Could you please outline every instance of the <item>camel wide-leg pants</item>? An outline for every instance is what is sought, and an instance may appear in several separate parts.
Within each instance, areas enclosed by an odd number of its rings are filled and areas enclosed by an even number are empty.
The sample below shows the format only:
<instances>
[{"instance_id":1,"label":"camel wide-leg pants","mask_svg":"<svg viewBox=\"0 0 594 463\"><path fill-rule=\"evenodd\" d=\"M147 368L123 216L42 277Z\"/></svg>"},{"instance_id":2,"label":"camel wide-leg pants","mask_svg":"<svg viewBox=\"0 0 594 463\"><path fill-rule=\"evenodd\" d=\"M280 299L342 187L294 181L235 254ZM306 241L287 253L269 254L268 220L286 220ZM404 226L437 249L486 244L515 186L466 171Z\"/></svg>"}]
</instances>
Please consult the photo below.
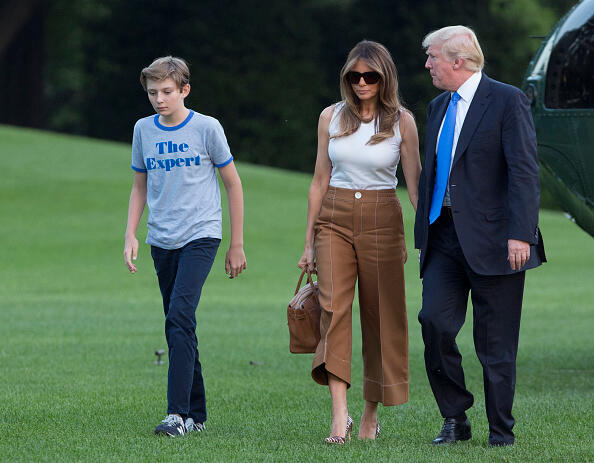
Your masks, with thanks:
<instances>
[{"instance_id":1,"label":"camel wide-leg pants","mask_svg":"<svg viewBox=\"0 0 594 463\"><path fill-rule=\"evenodd\" d=\"M364 370L364 398L369 401L380 402L385 406L401 404L408 400L409 380L408 351L408 337L404 282L404 258L406 251L401 207L394 190L354 190L330 187L323 202L315 229L315 255L317 264L319 296L322 311L320 323L321 339L313 360L312 377L319 384L328 385L328 372L345 381L350 388L351 380L352 328L352 305L357 279L358 283Z\"/></svg>"}]
</instances>

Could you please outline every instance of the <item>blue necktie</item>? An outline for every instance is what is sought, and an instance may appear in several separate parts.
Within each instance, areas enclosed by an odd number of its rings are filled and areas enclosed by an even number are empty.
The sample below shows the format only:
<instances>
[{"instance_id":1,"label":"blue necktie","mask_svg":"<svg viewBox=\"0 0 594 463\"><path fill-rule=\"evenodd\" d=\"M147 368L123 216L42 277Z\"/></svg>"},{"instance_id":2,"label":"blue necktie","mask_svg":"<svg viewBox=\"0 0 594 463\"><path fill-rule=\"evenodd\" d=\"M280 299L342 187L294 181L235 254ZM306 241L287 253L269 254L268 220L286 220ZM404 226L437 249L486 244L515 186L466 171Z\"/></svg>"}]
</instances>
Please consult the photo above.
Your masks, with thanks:
<instances>
[{"instance_id":1,"label":"blue necktie","mask_svg":"<svg viewBox=\"0 0 594 463\"><path fill-rule=\"evenodd\" d=\"M429 216L429 221L431 225L440 215L446 189L450 168L455 127L457 103L461 96L456 92L454 92L449 103L438 144L437 153L437 161L436 174Z\"/></svg>"}]
</instances>

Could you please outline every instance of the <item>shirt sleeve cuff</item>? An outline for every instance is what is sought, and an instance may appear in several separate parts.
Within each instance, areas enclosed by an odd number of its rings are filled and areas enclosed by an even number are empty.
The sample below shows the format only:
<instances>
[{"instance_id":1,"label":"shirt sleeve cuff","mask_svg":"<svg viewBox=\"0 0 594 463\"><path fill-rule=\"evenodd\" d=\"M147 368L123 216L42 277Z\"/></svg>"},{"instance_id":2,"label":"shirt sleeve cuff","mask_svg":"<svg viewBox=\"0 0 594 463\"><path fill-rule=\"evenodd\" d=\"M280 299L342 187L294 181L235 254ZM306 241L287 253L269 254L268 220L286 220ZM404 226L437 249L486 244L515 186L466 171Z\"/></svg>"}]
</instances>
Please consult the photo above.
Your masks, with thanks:
<instances>
[{"instance_id":1,"label":"shirt sleeve cuff","mask_svg":"<svg viewBox=\"0 0 594 463\"><path fill-rule=\"evenodd\" d=\"M231 156L228 160L220 164L216 164L214 165L218 168L221 168L226 166L232 162L234 158Z\"/></svg>"}]
</instances>

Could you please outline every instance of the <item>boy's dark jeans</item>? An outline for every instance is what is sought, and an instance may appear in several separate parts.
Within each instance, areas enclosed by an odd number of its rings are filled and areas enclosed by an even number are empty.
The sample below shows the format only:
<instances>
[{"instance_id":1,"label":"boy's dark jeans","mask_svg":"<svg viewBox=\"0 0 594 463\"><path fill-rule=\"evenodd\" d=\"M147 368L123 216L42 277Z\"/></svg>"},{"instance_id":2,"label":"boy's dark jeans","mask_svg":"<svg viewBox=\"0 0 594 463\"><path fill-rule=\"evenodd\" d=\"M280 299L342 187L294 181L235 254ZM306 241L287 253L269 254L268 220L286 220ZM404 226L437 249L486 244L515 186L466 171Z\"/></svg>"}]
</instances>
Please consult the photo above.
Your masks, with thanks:
<instances>
[{"instance_id":1,"label":"boy's dark jeans","mask_svg":"<svg viewBox=\"0 0 594 463\"><path fill-rule=\"evenodd\" d=\"M165 315L165 332L169 350L168 388L167 392L168 406L167 413L191 417L196 422L203 423L207 419L204 385L197 345L195 312L200 298L202 287L211 268L221 240L214 238L202 238L190 242L181 248L173 250L167 250L151 245L151 250L162 296Z\"/></svg>"}]
</instances>

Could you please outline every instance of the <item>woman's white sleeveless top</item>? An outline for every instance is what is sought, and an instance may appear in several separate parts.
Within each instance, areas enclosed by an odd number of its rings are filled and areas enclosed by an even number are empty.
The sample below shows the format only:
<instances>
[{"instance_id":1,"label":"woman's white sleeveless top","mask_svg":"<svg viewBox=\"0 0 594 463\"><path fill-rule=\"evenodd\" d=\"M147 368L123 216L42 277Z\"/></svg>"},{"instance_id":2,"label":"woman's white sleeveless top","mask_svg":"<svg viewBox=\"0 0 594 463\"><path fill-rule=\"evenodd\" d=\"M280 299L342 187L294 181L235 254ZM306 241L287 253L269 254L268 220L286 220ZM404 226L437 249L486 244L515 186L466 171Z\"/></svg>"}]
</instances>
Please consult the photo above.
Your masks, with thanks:
<instances>
[{"instance_id":1,"label":"woman's white sleeveless top","mask_svg":"<svg viewBox=\"0 0 594 463\"><path fill-rule=\"evenodd\" d=\"M394 136L377 144L366 144L375 133L375 120L370 122L362 122L358 130L351 135L335 138L331 137L340 132L340 113L344 105L344 101L335 105L329 128L330 137L328 151L332 166L330 186L341 188L367 190L390 189L395 188L397 184L396 172L400 157L400 145L402 140L398 122L394 128Z\"/></svg>"}]
</instances>

